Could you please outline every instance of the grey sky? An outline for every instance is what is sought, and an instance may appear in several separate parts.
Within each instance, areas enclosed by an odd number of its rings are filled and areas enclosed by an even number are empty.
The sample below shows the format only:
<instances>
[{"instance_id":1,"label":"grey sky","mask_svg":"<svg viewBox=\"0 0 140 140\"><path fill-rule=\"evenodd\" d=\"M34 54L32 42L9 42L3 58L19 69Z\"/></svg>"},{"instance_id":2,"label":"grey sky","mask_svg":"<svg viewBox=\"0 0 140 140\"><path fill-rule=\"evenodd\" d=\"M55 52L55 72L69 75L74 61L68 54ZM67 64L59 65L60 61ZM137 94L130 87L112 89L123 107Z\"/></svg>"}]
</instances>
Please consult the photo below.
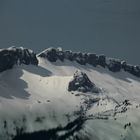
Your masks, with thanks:
<instances>
[{"instance_id":1,"label":"grey sky","mask_svg":"<svg viewBox=\"0 0 140 140\"><path fill-rule=\"evenodd\" d=\"M41 51L46 48L51 46L58 47L60 46L65 49L71 49L75 51L85 51L90 52L103 53L108 56L125 59L129 62L135 64L140 64L140 54L139 56L140 50L140 0L0 0L0 48L12 46L22 46L33 49L37 52Z\"/></svg>"}]
</instances>

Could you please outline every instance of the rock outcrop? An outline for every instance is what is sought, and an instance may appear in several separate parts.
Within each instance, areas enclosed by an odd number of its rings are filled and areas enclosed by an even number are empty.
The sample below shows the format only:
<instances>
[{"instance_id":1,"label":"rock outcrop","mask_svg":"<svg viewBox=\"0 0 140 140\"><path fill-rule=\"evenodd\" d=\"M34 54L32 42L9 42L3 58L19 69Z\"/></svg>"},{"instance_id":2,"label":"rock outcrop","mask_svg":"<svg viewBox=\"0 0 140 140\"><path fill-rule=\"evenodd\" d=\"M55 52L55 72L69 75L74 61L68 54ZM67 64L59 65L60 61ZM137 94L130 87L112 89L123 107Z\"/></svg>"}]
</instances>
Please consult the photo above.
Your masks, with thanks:
<instances>
[{"instance_id":1,"label":"rock outcrop","mask_svg":"<svg viewBox=\"0 0 140 140\"><path fill-rule=\"evenodd\" d=\"M63 62L66 59L70 61L75 61L81 65L84 65L89 64L95 67L100 66L104 68L108 67L107 68L111 71L114 72L118 72L122 70L123 70L134 75L138 77L140 77L140 68L139 66L135 66L128 64L124 61L118 60L118 59L108 58L104 55L98 55L94 53L89 53L73 52L69 50L64 51L60 48L54 49L56 48L49 48L47 49L39 54L39 55L37 56L46 58L51 62L57 62L55 61L59 60ZM107 60L109 59L109 61Z\"/></svg>"},{"instance_id":2,"label":"rock outcrop","mask_svg":"<svg viewBox=\"0 0 140 140\"><path fill-rule=\"evenodd\" d=\"M11 48L4 49L0 49L0 72L4 71L8 69L11 69L15 64L19 65L21 64L30 65L28 64L38 65L38 61L36 57L36 55L32 50L21 47L17 48L18 47L9 47Z\"/></svg>"},{"instance_id":3,"label":"rock outcrop","mask_svg":"<svg viewBox=\"0 0 140 140\"><path fill-rule=\"evenodd\" d=\"M84 73L80 71L76 71L74 74L72 81L70 81L68 87L68 91L77 91L86 93L87 92L99 93L100 91L100 89L96 87L96 85L90 81L90 80L86 74L87 73Z\"/></svg>"},{"instance_id":4,"label":"rock outcrop","mask_svg":"<svg viewBox=\"0 0 140 140\"><path fill-rule=\"evenodd\" d=\"M74 60L73 56L73 52L71 50L67 50L65 51L64 52L64 58L68 60L73 61Z\"/></svg>"},{"instance_id":5,"label":"rock outcrop","mask_svg":"<svg viewBox=\"0 0 140 140\"><path fill-rule=\"evenodd\" d=\"M78 53L74 53L73 55L73 59L78 63L82 65L85 65L86 63L86 58L85 58L83 53L79 52Z\"/></svg>"},{"instance_id":6,"label":"rock outcrop","mask_svg":"<svg viewBox=\"0 0 140 140\"><path fill-rule=\"evenodd\" d=\"M71 61L75 61L80 64L82 65L91 64L92 66L96 66L99 65L103 67L107 66L106 65L105 61L106 59L107 58L103 55L101 55L97 56L96 54L92 53L85 53L77 52L73 52L69 50L64 51L60 48L54 49L56 48L49 48L45 50L39 54L38 53L38 57L42 57L46 58L51 62L56 62L57 60L64 61L64 59L70 60Z\"/></svg>"},{"instance_id":7,"label":"rock outcrop","mask_svg":"<svg viewBox=\"0 0 140 140\"><path fill-rule=\"evenodd\" d=\"M106 66L106 56L102 54L103 55L99 55L98 58L98 65L99 65L105 68Z\"/></svg>"},{"instance_id":8,"label":"rock outcrop","mask_svg":"<svg viewBox=\"0 0 140 140\"><path fill-rule=\"evenodd\" d=\"M107 65L108 69L113 72L119 72L121 70L122 66L121 65L121 61L116 59L109 59L109 63Z\"/></svg>"},{"instance_id":9,"label":"rock outcrop","mask_svg":"<svg viewBox=\"0 0 140 140\"><path fill-rule=\"evenodd\" d=\"M135 66L128 64L124 61L122 62L122 66L124 70L124 71L128 72L138 77L140 77L140 67L136 65L137 66Z\"/></svg>"},{"instance_id":10,"label":"rock outcrop","mask_svg":"<svg viewBox=\"0 0 140 140\"><path fill-rule=\"evenodd\" d=\"M64 61L64 53L62 49L63 48L57 48L56 51L57 58L61 61Z\"/></svg>"},{"instance_id":11,"label":"rock outcrop","mask_svg":"<svg viewBox=\"0 0 140 140\"><path fill-rule=\"evenodd\" d=\"M95 54L91 53L87 53L87 63L93 65L93 66L97 66L98 62L98 56Z\"/></svg>"},{"instance_id":12,"label":"rock outcrop","mask_svg":"<svg viewBox=\"0 0 140 140\"><path fill-rule=\"evenodd\" d=\"M43 57L46 58L51 62L57 62L55 61L59 58L57 58L57 53L56 49L52 48L49 48L45 50L38 55L39 57Z\"/></svg>"}]
</instances>

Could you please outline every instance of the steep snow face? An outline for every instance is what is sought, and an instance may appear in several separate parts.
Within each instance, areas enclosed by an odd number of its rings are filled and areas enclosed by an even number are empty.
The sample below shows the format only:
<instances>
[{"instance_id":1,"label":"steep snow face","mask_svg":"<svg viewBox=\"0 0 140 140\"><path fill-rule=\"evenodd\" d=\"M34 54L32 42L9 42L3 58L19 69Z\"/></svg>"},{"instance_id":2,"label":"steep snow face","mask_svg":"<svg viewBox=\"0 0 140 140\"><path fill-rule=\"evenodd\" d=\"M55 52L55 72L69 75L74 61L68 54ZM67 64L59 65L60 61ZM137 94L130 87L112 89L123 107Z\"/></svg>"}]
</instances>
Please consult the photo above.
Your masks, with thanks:
<instances>
[{"instance_id":1,"label":"steep snow face","mask_svg":"<svg viewBox=\"0 0 140 140\"><path fill-rule=\"evenodd\" d=\"M68 60L51 62L44 58L38 56L39 66L21 64L20 66L15 65L12 69L0 73L0 123L1 121L0 130L0 140L12 140L17 135L21 135L26 133L38 132L45 129L48 134L51 134L49 130L53 130L54 134L53 136L50 135L50 138L61 139L63 138L68 139L87 139L91 140L94 138L98 140L102 140L106 139L111 140L120 140L124 139L131 140L135 140L140 139L139 131L140 127L139 119L140 117L140 110L139 106L140 100L140 79L126 72L122 71L114 73L105 69L100 66L94 67L88 64L84 65L81 65L76 62L72 62ZM90 78L88 79L103 91L97 95L90 92L84 93L76 91L72 92L68 91L69 82L73 79L73 75L77 69L85 73Z\"/></svg>"},{"instance_id":2,"label":"steep snow face","mask_svg":"<svg viewBox=\"0 0 140 140\"><path fill-rule=\"evenodd\" d=\"M90 65L81 66L81 65L75 62L71 62L67 60L64 62L59 61L52 63L47 60L42 58L38 58L39 62L39 65L50 71L51 71L52 75L65 76L73 76L73 75L77 69L78 70L85 72L92 82L99 87L105 90L105 94L112 96L117 98L117 96L121 100L125 99L127 97L130 99L136 100L140 101L139 93L140 89L140 78L134 76L122 70L122 71L115 73L101 67L100 66L94 67Z\"/></svg>"}]
</instances>

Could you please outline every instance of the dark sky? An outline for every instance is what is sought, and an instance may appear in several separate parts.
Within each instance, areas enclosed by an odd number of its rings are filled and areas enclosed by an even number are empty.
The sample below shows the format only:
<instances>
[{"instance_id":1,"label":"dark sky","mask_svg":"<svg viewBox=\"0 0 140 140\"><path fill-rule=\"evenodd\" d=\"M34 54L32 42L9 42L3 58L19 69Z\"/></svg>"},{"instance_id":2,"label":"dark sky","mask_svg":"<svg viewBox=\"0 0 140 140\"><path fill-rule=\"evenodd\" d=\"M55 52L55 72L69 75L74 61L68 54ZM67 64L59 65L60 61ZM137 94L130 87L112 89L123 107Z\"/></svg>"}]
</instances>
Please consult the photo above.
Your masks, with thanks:
<instances>
[{"instance_id":1,"label":"dark sky","mask_svg":"<svg viewBox=\"0 0 140 140\"><path fill-rule=\"evenodd\" d=\"M140 64L140 4L140 0L0 0L0 48L8 47L13 46L21 46L33 49L37 52L41 51L51 46L57 47L61 47L65 49L70 49L76 51L81 51L94 52L100 54L104 53L105 55L117 58L121 58L126 60L130 63L135 64Z\"/></svg>"}]
</instances>

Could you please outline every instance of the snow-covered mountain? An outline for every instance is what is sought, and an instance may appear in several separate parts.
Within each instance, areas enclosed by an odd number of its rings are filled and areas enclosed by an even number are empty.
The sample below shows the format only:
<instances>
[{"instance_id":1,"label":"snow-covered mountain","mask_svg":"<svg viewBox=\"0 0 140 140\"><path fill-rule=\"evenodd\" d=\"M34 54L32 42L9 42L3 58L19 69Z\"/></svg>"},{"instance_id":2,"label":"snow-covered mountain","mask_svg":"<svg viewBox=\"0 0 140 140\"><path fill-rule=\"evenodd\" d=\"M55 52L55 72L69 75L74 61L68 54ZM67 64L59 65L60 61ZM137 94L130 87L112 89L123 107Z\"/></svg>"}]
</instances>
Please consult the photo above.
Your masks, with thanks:
<instances>
[{"instance_id":1,"label":"snow-covered mountain","mask_svg":"<svg viewBox=\"0 0 140 140\"><path fill-rule=\"evenodd\" d=\"M39 140L39 139L46 140L94 140L136 140L140 139L140 121L139 123L140 115L140 70L139 66L132 66L123 61L116 59L108 58L104 55L98 55L90 53L78 53L70 51L64 51L60 48L57 49L49 48L37 55L32 51L28 49L12 47L7 49L1 49L0 52L0 124L0 140L26 140L30 139Z\"/></svg>"}]
</instances>

